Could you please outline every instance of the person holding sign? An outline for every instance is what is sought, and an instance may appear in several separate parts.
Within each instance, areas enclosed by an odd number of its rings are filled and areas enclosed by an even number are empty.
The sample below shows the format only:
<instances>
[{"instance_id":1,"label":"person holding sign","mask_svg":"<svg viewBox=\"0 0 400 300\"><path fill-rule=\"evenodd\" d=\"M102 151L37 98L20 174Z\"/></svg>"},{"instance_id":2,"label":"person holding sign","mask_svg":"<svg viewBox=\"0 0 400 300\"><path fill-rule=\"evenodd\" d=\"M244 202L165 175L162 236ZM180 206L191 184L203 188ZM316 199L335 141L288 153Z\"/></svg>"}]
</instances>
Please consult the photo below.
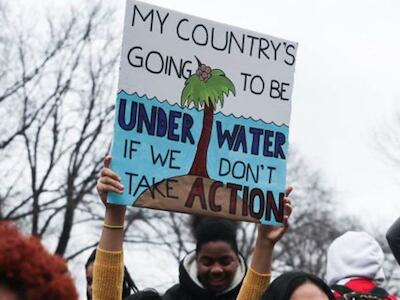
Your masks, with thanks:
<instances>
[{"instance_id":1,"label":"person holding sign","mask_svg":"<svg viewBox=\"0 0 400 300\"><path fill-rule=\"evenodd\" d=\"M202 215L272 225L282 225L285 209L286 164L295 58L297 43L196 17L132 0L127 0L122 43L119 78L115 106L114 136L112 145L113 171L109 169L111 157L107 158L97 188L106 208L105 222L96 260L99 290L106 281L98 276L110 274L104 268L120 272L122 257L123 223L126 209L109 203ZM215 226L204 224L196 250L185 258L181 265L180 283L168 290L164 299L235 299L245 273L244 263L237 250L235 230L225 221L215 221ZM272 236L283 229L268 227ZM115 257L114 264L109 265L110 257ZM199 39L198 33L207 40Z\"/></svg>"},{"instance_id":2,"label":"person holding sign","mask_svg":"<svg viewBox=\"0 0 400 300\"><path fill-rule=\"evenodd\" d=\"M236 224L229 220L209 218L202 218L195 228L196 250L188 254L182 261L179 268L179 283L170 288L163 297L167 300L178 299L236 299L244 277L246 272L246 267L243 257L239 254L236 238Z\"/></svg>"},{"instance_id":3,"label":"person holding sign","mask_svg":"<svg viewBox=\"0 0 400 300\"><path fill-rule=\"evenodd\" d=\"M104 160L104 167L101 172L100 178L97 184L97 189L101 200L106 208L103 227L98 247L96 251L96 256L93 269L93 275L92 294L93 300L118 300L122 299L122 286L124 270L124 264L122 248L123 242L123 227L126 209L126 206L115 205L107 203L107 198L108 192L122 193L123 187L120 183L120 179L110 168L111 157L107 156Z\"/></svg>"},{"instance_id":4,"label":"person holding sign","mask_svg":"<svg viewBox=\"0 0 400 300\"><path fill-rule=\"evenodd\" d=\"M183 262L181 266L181 282L167 291L163 299L209 299L215 297L219 299L235 299L237 295L246 270L243 258L239 255L236 242L236 230L230 221L210 219L201 220L196 230L197 246L196 252L189 255ZM108 156L104 161L104 167L97 185L99 195L106 208L103 230L97 251L94 267L93 300L108 299L121 300L123 263L122 245L123 241L123 225L126 207L106 203L108 192L122 193L123 189L118 176L109 168L112 157Z\"/></svg>"},{"instance_id":5,"label":"person holding sign","mask_svg":"<svg viewBox=\"0 0 400 300\"><path fill-rule=\"evenodd\" d=\"M236 241L235 229L229 221L211 220L201 221L196 231L197 245L196 252L189 255L181 264L181 282L167 291L163 299L236 299L245 271L243 260L238 253ZM121 193L123 189L118 176L109 168L111 157L107 156L104 161L104 167L97 185L99 195L106 207L104 224L94 266L93 300L108 299L121 299L122 286L123 262L122 246L123 240L123 225L126 207L106 203L107 194L111 191L117 193ZM259 275L270 272L273 245L279 240L286 231L288 225L287 220L291 212L290 200L286 196L285 201L285 227L260 226L254 257L247 282L252 285L251 281L257 276L261 276L261 282L270 275ZM256 293L263 293L263 283ZM291 187L287 191L287 196L291 191ZM217 223L220 229L215 230ZM242 295L247 293L245 288Z\"/></svg>"}]
</instances>

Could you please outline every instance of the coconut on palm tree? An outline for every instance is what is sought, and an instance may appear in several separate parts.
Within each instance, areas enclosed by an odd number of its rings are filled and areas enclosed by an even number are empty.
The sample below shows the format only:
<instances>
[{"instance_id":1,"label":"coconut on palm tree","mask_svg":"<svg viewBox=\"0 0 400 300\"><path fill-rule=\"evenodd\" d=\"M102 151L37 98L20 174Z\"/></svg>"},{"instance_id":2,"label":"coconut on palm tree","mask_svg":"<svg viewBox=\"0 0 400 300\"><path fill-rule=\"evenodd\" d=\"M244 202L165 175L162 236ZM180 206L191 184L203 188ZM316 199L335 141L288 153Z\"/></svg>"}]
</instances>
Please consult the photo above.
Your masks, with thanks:
<instances>
[{"instance_id":1,"label":"coconut on palm tree","mask_svg":"<svg viewBox=\"0 0 400 300\"><path fill-rule=\"evenodd\" d=\"M223 107L224 101L224 97L229 95L229 91L235 96L235 87L231 80L227 77L223 71L219 69L211 69L211 67L201 63L197 56L198 68L195 74L193 74L186 80L184 88L181 95L181 106L188 106L192 105L197 109L203 108L203 124L199 141L195 157L188 175L194 175L209 178L207 170L207 154L210 141L213 124L214 112L218 103Z\"/></svg>"}]
</instances>

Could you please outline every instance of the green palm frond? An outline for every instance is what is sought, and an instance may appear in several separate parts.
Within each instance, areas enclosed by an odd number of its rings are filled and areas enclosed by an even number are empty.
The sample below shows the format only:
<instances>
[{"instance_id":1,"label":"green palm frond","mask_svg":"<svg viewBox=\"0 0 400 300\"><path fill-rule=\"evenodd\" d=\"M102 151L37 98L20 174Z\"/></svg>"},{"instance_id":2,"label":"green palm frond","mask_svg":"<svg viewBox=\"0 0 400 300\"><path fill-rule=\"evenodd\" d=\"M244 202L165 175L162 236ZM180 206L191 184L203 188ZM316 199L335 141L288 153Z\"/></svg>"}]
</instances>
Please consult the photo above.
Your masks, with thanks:
<instances>
[{"instance_id":1,"label":"green palm frond","mask_svg":"<svg viewBox=\"0 0 400 300\"><path fill-rule=\"evenodd\" d=\"M195 74L192 75L186 80L184 88L181 95L181 106L189 106L193 104L197 109L205 105L208 106L212 105L214 109L219 102L222 108L224 101L224 97L229 95L229 91L235 96L235 87L232 81L227 77L223 71L218 69L211 70L211 77L207 81L203 81Z\"/></svg>"}]
</instances>

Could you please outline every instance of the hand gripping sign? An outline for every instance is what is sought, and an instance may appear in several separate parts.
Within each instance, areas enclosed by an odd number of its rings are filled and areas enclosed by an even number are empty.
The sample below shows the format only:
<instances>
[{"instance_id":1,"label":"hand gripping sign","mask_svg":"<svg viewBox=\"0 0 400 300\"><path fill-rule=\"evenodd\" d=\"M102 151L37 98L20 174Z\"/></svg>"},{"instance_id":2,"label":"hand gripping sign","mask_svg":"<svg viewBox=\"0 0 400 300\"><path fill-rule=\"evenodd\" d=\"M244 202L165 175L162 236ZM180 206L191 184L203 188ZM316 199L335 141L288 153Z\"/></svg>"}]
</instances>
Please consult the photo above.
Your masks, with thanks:
<instances>
[{"instance_id":1,"label":"hand gripping sign","mask_svg":"<svg viewBox=\"0 0 400 300\"><path fill-rule=\"evenodd\" d=\"M112 169L121 177L125 190L122 195L112 194L107 201L118 204L206 215L267 224L277 224L282 221L288 147L288 135L296 49L296 43L218 23L135 1L127 0L118 90L115 109Z\"/></svg>"}]
</instances>

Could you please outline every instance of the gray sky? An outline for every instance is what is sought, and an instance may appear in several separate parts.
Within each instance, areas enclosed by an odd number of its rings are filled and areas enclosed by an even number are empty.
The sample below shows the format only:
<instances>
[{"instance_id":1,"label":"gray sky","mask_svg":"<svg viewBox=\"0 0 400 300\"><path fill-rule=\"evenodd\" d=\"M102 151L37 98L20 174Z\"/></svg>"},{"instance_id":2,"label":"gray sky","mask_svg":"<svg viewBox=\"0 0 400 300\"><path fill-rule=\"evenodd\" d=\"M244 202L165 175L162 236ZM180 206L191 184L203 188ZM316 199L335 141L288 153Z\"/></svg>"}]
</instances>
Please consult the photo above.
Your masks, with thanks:
<instances>
[{"instance_id":1,"label":"gray sky","mask_svg":"<svg viewBox=\"0 0 400 300\"><path fill-rule=\"evenodd\" d=\"M194 1L172 0L147 0L146 2L198 16L298 42L298 47L290 131L290 141L306 158L311 165L321 170L327 183L337 191L336 197L346 210L354 214L373 231L374 226L387 227L400 213L400 202L397 198L400 190L399 177L400 166L392 166L384 161L375 142L376 136L384 136L396 111L400 111L400 88L398 72L400 68L400 2L392 0L303 0L255 1L210 0ZM39 10L49 5L61 7L71 3L78 6L81 1L19 0L19 4ZM110 5L118 3L119 22L110 25L122 28L124 0L108 1ZM133 263L139 267L140 263L151 264L151 258Z\"/></svg>"},{"instance_id":2,"label":"gray sky","mask_svg":"<svg viewBox=\"0 0 400 300\"><path fill-rule=\"evenodd\" d=\"M396 170L383 161L375 142L376 135L384 135L388 124L385 120L393 117L394 111L399 110L400 90L397 73L400 68L400 21L398 17L400 6L399 1L288 1L228 1L222 0L201 2L170 0L148 0L147 2L218 21L299 42L298 47L290 129L290 141L306 158L311 165L322 170L326 181L337 191L336 198L343 204L343 208L357 215L366 224L387 226L400 212L400 202L396 200L396 195L399 190L399 182L395 180Z\"/></svg>"},{"instance_id":3,"label":"gray sky","mask_svg":"<svg viewBox=\"0 0 400 300\"><path fill-rule=\"evenodd\" d=\"M290 129L290 143L303 154L311 165L321 170L327 183L336 190L336 197L347 211L357 215L363 222L372 226L388 226L400 212L400 202L395 200L400 187L396 172L400 169L385 162L375 142L376 136L383 136L395 112L400 110L400 86L397 73L400 68L400 20L398 16L400 1L359 0L297 1L292 0L270 1L255 1L204 0L200 2L176 0L146 0L145 2L225 23L299 42L297 57ZM80 1L58 1L42 0L39 6L36 0L18 0L23 6L43 12L47 9L64 7L70 4L79 7ZM111 1L103 1L118 8L116 22L109 25L122 29L125 0Z\"/></svg>"}]
</instances>

